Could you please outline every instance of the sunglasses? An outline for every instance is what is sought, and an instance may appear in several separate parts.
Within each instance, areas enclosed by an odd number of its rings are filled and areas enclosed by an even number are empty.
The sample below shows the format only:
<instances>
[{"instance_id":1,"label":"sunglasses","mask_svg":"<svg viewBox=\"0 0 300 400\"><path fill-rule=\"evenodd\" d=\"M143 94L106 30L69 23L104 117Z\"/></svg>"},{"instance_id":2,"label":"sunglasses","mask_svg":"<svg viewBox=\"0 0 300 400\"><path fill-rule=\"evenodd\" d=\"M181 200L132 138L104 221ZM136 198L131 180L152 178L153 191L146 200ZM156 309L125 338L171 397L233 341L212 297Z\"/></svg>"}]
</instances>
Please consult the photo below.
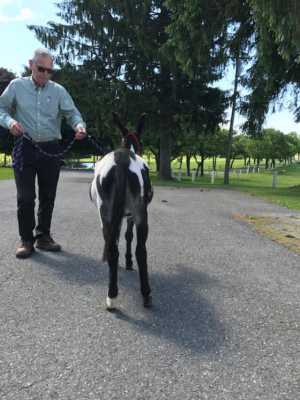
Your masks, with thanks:
<instances>
[{"instance_id":1,"label":"sunglasses","mask_svg":"<svg viewBox=\"0 0 300 400\"><path fill-rule=\"evenodd\" d=\"M54 72L53 69L49 68L47 68L40 66L37 65L37 70L42 73L48 72L46 73L51 74Z\"/></svg>"}]
</instances>

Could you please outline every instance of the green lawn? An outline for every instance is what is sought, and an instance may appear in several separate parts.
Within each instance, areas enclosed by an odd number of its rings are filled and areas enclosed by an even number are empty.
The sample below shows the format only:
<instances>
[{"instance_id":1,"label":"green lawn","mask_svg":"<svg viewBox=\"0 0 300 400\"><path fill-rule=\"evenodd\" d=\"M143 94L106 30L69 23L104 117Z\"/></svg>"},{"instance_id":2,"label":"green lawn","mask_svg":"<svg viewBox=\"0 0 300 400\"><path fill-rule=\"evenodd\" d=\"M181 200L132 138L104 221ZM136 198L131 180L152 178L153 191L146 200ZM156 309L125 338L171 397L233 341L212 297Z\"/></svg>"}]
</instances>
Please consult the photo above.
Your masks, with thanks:
<instances>
[{"instance_id":1,"label":"green lawn","mask_svg":"<svg viewBox=\"0 0 300 400\"><path fill-rule=\"evenodd\" d=\"M10 179L14 176L12 168L6 168L0 167L0 180L6 179Z\"/></svg>"},{"instance_id":2,"label":"green lawn","mask_svg":"<svg viewBox=\"0 0 300 400\"><path fill-rule=\"evenodd\" d=\"M282 167L278 169L277 185L276 188L272 188L272 176L271 172L266 172L259 174L250 174L247 176L240 179L232 179L230 187L235 189L247 192L255 196L262 197L267 200L292 209L300 210L300 163L289 167Z\"/></svg>"},{"instance_id":3,"label":"green lawn","mask_svg":"<svg viewBox=\"0 0 300 400\"><path fill-rule=\"evenodd\" d=\"M152 174L153 185L181 187L199 187L220 188L243 191L255 196L261 197L271 202L296 210L300 210L300 164L298 163L291 166L278 168L277 187L272 189L272 183L273 179L271 171L267 171L261 170L260 173L243 173L239 175L233 172L230 176L230 185L223 185L223 174L219 172L215 179L214 185L211 182L211 177L208 175L198 178L193 183L191 178L183 175L181 181L174 180L169 182L162 181L157 178L155 174Z\"/></svg>"}]
</instances>

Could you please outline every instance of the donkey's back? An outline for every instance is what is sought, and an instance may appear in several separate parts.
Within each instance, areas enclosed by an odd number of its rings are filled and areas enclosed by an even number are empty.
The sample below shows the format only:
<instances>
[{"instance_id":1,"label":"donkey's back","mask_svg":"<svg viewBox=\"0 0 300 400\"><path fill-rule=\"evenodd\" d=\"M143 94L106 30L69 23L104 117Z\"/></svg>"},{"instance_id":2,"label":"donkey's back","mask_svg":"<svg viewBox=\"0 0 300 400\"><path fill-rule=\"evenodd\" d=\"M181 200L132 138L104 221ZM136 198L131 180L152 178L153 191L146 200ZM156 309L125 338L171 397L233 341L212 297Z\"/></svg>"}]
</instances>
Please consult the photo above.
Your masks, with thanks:
<instances>
[{"instance_id":1,"label":"donkey's back","mask_svg":"<svg viewBox=\"0 0 300 400\"><path fill-rule=\"evenodd\" d=\"M145 209L150 202L153 195L152 188L149 176L149 170L147 164L142 158L126 148L122 148L108 154L100 161L96 163L94 177L91 187L91 198L99 210L102 224L105 222L117 224L121 223L123 217L130 215L137 225Z\"/></svg>"}]
</instances>

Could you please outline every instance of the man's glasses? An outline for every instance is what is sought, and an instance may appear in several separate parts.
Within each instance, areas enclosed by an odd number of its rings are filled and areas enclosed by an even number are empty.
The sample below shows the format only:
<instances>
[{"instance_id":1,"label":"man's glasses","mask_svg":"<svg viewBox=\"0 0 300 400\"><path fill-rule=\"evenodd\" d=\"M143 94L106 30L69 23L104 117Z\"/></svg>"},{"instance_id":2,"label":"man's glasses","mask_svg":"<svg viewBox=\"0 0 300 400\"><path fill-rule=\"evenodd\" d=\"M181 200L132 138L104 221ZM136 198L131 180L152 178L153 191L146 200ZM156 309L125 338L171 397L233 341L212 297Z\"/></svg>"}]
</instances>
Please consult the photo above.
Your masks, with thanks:
<instances>
[{"instance_id":1,"label":"man's glasses","mask_svg":"<svg viewBox=\"0 0 300 400\"><path fill-rule=\"evenodd\" d=\"M49 68L47 68L40 66L37 65L37 70L42 73L48 72L46 73L51 74L53 74L54 70L53 72L53 69Z\"/></svg>"}]
</instances>

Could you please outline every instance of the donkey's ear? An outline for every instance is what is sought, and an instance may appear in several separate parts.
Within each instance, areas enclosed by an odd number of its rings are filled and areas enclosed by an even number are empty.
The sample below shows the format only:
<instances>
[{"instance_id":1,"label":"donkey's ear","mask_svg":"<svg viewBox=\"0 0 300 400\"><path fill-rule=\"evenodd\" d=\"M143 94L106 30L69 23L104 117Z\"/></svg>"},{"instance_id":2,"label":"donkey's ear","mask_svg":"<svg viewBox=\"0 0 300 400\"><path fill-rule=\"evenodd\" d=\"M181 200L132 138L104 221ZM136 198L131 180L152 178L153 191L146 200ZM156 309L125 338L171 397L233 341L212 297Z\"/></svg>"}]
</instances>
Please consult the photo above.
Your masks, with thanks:
<instances>
[{"instance_id":1,"label":"donkey's ear","mask_svg":"<svg viewBox=\"0 0 300 400\"><path fill-rule=\"evenodd\" d=\"M144 129L145 123L146 113L143 113L140 118L138 122L136 132L138 136L142 136L141 135Z\"/></svg>"},{"instance_id":2,"label":"donkey's ear","mask_svg":"<svg viewBox=\"0 0 300 400\"><path fill-rule=\"evenodd\" d=\"M114 112L112 113L113 117L113 120L115 124L120 130L123 136L126 136L128 134L128 130L121 122L118 114Z\"/></svg>"}]
</instances>

